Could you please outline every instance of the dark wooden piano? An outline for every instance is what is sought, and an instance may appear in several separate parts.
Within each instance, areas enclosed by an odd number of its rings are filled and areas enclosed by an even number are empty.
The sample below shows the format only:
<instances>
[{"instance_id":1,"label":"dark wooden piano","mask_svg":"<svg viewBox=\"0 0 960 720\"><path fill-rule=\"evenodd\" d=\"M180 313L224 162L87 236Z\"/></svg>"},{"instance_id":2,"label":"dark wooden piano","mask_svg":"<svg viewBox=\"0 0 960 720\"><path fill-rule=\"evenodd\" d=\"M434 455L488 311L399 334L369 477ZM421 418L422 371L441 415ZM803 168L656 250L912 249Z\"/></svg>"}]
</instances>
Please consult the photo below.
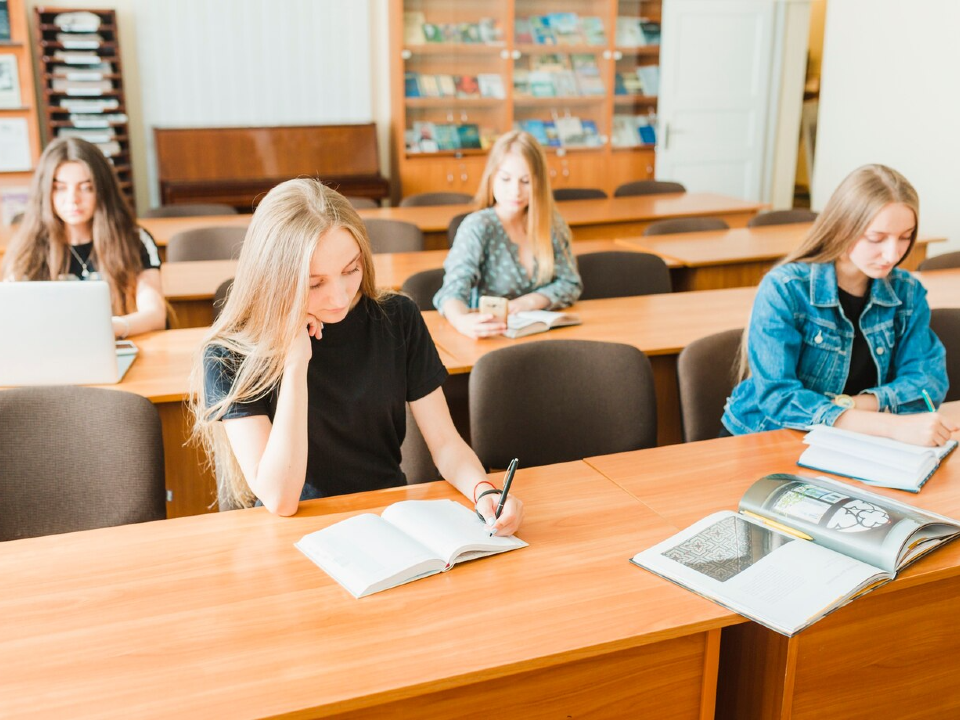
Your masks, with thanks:
<instances>
[{"instance_id":1,"label":"dark wooden piano","mask_svg":"<svg viewBox=\"0 0 960 720\"><path fill-rule=\"evenodd\" d=\"M218 128L155 128L155 144L158 160L161 201L164 205L183 203L225 203L249 213L266 192L282 181L301 176L317 177L343 194L381 200L389 195L389 183L380 173L375 123L365 124L303 126Z\"/></svg>"}]
</instances>

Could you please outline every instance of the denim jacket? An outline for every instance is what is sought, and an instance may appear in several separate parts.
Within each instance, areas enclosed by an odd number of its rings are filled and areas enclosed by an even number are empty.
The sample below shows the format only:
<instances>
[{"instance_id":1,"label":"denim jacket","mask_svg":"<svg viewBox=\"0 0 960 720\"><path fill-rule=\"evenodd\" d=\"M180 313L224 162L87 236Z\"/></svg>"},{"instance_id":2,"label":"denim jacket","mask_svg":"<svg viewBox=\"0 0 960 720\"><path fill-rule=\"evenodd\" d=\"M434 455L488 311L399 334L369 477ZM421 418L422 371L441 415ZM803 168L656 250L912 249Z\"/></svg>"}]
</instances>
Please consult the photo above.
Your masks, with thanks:
<instances>
[{"instance_id":1,"label":"denim jacket","mask_svg":"<svg viewBox=\"0 0 960 720\"><path fill-rule=\"evenodd\" d=\"M812 424L833 425L844 409L832 403L832 395L842 393L848 376L854 333L853 325L844 315L839 302L835 264L796 262L772 269L760 284L750 318L747 343L750 375L736 386L728 400L722 422L735 435L787 427L800 430ZM874 279L859 323L877 369L877 385L864 391L877 397L880 410L895 413L917 413L926 409L921 391L925 388L937 405L943 401L948 387L944 347L929 326L930 312L924 287L907 272L895 268L886 279Z\"/></svg>"}]
</instances>

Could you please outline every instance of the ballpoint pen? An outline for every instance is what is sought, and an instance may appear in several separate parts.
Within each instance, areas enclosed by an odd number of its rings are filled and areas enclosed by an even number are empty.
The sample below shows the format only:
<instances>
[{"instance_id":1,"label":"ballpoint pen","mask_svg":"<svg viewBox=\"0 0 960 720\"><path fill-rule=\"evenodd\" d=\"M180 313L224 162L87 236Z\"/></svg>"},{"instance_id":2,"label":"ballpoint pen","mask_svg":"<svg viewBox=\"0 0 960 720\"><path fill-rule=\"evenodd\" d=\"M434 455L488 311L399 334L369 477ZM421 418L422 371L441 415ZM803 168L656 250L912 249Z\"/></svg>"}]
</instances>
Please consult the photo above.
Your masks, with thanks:
<instances>
[{"instance_id":1,"label":"ballpoint pen","mask_svg":"<svg viewBox=\"0 0 960 720\"><path fill-rule=\"evenodd\" d=\"M499 518L505 505L512 482L518 463L518 458L514 458L510 463L507 469L505 478L499 502L495 511L495 519ZM491 531L491 537L493 534Z\"/></svg>"}]
</instances>

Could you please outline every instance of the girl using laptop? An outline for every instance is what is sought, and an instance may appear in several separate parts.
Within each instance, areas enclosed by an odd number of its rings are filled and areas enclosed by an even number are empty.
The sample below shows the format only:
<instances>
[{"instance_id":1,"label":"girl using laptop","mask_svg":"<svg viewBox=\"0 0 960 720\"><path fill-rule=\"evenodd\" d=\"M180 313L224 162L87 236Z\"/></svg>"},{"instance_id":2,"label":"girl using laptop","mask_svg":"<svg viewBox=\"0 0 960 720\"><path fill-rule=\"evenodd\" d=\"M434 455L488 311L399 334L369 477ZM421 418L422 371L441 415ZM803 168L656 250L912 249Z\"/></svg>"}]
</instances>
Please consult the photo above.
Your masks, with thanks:
<instances>
[{"instance_id":1,"label":"girl using laptop","mask_svg":"<svg viewBox=\"0 0 960 720\"><path fill-rule=\"evenodd\" d=\"M930 328L930 311L923 286L909 273L896 267L911 250L918 232L918 195L908 181L896 171L881 165L866 165L854 171L838 186L801 246L765 276L759 287L745 338L740 381L728 400L722 422L727 434L743 434L785 427L801 430L812 424L822 424L921 445L943 445L958 428L949 418L927 410L943 401L948 387L944 347Z\"/></svg>"},{"instance_id":2,"label":"girl using laptop","mask_svg":"<svg viewBox=\"0 0 960 720\"><path fill-rule=\"evenodd\" d=\"M277 515L294 515L300 500L405 485L400 450L405 431L405 402L409 405L441 475L473 502L489 522L497 498L478 459L454 428L441 387L447 374L415 303L407 297L376 289L369 239L362 221L346 198L314 179L294 179L273 188L258 206L244 240L232 289L204 344L192 378L196 434L216 463L222 497L231 505L248 506L258 500ZM501 535L512 534L522 521L522 504L511 494L493 528Z\"/></svg>"},{"instance_id":3,"label":"girl using laptop","mask_svg":"<svg viewBox=\"0 0 960 720\"><path fill-rule=\"evenodd\" d=\"M434 298L434 304L459 333L472 337L483 337L501 334L506 328L505 323L490 313L470 312L482 295L508 298L508 313L566 307L576 301L583 289L571 248L571 231L555 209L543 150L531 134L513 130L500 137L491 149L475 200L482 209L467 216L457 230L456 238L444 264L444 283Z\"/></svg>"},{"instance_id":4,"label":"girl using laptop","mask_svg":"<svg viewBox=\"0 0 960 720\"><path fill-rule=\"evenodd\" d=\"M32 181L30 199L21 224L6 255L2 276L7 280L103 279L109 285L113 310L113 328L116 338L164 329L166 322L166 307L161 291L159 254L152 238L136 225L133 214L122 194L112 166L96 146L80 138L59 138L48 145L41 156Z\"/></svg>"}]
</instances>

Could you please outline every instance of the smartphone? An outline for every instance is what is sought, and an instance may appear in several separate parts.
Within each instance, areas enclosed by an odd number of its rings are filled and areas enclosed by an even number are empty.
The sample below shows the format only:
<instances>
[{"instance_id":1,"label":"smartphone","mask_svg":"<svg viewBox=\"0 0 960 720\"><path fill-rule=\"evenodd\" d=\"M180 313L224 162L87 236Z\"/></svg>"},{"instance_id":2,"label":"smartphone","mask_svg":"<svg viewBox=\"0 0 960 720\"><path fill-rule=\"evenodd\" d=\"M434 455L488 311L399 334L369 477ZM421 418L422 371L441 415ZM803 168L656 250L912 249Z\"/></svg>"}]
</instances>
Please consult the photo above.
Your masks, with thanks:
<instances>
[{"instance_id":1,"label":"smartphone","mask_svg":"<svg viewBox=\"0 0 960 720\"><path fill-rule=\"evenodd\" d=\"M507 323L508 307L508 303L507 298L491 296L481 296L479 300L479 305L478 309L481 314L488 314L492 315L503 323Z\"/></svg>"}]
</instances>

